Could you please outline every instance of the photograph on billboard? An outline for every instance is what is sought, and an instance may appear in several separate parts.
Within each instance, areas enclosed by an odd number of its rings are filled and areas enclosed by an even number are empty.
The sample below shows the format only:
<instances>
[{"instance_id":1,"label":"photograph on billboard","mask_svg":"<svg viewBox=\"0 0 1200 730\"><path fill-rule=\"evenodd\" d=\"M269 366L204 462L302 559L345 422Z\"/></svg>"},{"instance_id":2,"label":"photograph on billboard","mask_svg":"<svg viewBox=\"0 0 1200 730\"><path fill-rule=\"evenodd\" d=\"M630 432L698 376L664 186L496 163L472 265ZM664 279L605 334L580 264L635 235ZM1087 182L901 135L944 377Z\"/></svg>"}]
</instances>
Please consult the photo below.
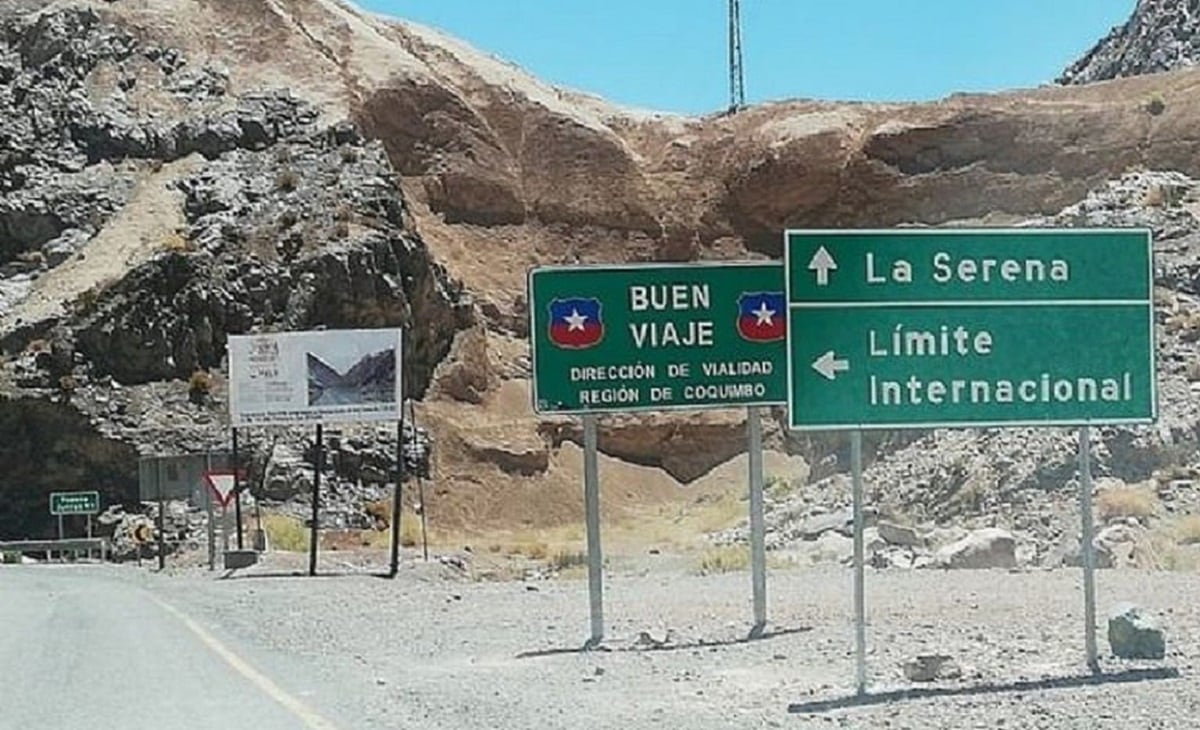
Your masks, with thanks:
<instances>
[{"instance_id":1,"label":"photograph on billboard","mask_svg":"<svg viewBox=\"0 0 1200 730\"><path fill-rule=\"evenodd\" d=\"M231 421L234 427L265 425L296 425L338 422L399 420L401 407L401 332L397 329L372 329L277 333L231 336L229 340L230 370L229 392Z\"/></svg>"}]
</instances>

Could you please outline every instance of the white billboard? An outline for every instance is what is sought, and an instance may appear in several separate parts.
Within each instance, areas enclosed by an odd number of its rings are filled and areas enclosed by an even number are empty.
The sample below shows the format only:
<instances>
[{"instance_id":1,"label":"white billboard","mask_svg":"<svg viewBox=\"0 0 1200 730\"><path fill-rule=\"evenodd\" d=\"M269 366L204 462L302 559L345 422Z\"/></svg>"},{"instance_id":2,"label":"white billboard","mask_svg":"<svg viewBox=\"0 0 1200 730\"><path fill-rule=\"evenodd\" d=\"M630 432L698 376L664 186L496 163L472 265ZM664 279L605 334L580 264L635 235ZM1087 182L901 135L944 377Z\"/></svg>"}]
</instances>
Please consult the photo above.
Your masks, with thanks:
<instances>
[{"instance_id":1,"label":"white billboard","mask_svg":"<svg viewBox=\"0 0 1200 730\"><path fill-rule=\"evenodd\" d=\"M360 421L395 421L401 418L401 331L397 329L372 329L277 333L234 336L229 337L229 407L232 426L297 425Z\"/></svg>"}]
</instances>

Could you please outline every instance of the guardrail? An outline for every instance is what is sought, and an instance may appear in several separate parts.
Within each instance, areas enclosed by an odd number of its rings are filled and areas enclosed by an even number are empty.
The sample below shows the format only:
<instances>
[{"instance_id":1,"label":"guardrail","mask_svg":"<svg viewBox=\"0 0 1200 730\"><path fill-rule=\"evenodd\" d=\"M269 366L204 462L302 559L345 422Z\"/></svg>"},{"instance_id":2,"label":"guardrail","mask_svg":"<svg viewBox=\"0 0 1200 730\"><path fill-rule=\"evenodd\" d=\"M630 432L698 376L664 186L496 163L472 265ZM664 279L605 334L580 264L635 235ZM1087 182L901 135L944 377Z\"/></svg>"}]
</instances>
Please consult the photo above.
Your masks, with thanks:
<instances>
[{"instance_id":1,"label":"guardrail","mask_svg":"<svg viewBox=\"0 0 1200 730\"><path fill-rule=\"evenodd\" d=\"M50 540L33 540L0 542L0 553L11 552L23 553L28 552L44 552L48 561L53 553L57 553L60 557L67 553L75 554L86 553L90 556L94 552L99 552L101 561L106 560L108 548L108 540L104 538L80 538L76 539Z\"/></svg>"}]
</instances>

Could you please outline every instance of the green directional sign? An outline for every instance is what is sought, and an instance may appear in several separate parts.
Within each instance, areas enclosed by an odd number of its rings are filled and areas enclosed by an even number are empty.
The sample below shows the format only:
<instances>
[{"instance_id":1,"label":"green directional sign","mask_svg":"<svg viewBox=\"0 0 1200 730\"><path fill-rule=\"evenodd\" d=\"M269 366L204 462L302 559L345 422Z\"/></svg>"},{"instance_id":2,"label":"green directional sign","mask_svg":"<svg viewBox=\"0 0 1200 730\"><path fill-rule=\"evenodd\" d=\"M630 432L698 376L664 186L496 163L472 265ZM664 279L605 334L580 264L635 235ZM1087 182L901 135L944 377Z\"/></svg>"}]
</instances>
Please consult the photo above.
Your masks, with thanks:
<instances>
[{"instance_id":1,"label":"green directional sign","mask_svg":"<svg viewBox=\"0 0 1200 730\"><path fill-rule=\"evenodd\" d=\"M81 491L79 492L55 492L50 494L50 514L55 515L96 514L100 512L100 494L96 491Z\"/></svg>"},{"instance_id":2,"label":"green directional sign","mask_svg":"<svg viewBox=\"0 0 1200 730\"><path fill-rule=\"evenodd\" d=\"M881 231L788 231L785 243L789 313L788 405L791 428L801 430L959 426L1061 425L1152 422L1156 416L1151 235L1146 230L1035 229L906 229Z\"/></svg>"},{"instance_id":3,"label":"green directional sign","mask_svg":"<svg viewBox=\"0 0 1200 730\"><path fill-rule=\"evenodd\" d=\"M533 404L538 413L585 413L708 408L782 403L786 401L786 312L782 266L776 263L698 263L662 265L548 267L531 270L528 283L533 371Z\"/></svg>"}]
</instances>

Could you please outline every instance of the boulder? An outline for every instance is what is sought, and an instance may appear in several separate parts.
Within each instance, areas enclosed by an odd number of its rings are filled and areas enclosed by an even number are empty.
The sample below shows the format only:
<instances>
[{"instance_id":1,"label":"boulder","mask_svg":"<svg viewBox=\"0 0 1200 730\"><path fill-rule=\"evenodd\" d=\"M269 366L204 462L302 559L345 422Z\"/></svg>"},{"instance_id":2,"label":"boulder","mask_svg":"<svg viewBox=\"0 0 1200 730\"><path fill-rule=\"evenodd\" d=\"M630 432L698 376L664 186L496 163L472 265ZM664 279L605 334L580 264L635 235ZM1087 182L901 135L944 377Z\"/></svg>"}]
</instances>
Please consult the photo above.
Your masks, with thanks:
<instances>
[{"instance_id":1,"label":"boulder","mask_svg":"<svg viewBox=\"0 0 1200 730\"><path fill-rule=\"evenodd\" d=\"M1063 567L1078 568L1083 566L1081 543L1077 536L1065 538L1058 546L1051 550L1044 563L1047 567ZM1110 569L1114 567L1116 562L1112 553L1107 546L1094 539L1095 568L1100 569Z\"/></svg>"},{"instance_id":2,"label":"boulder","mask_svg":"<svg viewBox=\"0 0 1200 730\"><path fill-rule=\"evenodd\" d=\"M962 669L954 659L948 655L934 654L917 656L902 663L901 668L904 675L911 682L930 682L941 679L959 679L962 675Z\"/></svg>"},{"instance_id":3,"label":"boulder","mask_svg":"<svg viewBox=\"0 0 1200 730\"><path fill-rule=\"evenodd\" d=\"M1134 528L1127 524L1114 524L1105 528L1098 533L1094 539L1097 555L1105 553L1111 567L1131 566L1136 564L1136 558L1135 554L1140 528Z\"/></svg>"},{"instance_id":4,"label":"boulder","mask_svg":"<svg viewBox=\"0 0 1200 730\"><path fill-rule=\"evenodd\" d=\"M853 540L837 532L830 531L821 535L807 550L809 558L813 564L826 563L849 564L853 558Z\"/></svg>"},{"instance_id":5,"label":"boulder","mask_svg":"<svg viewBox=\"0 0 1200 730\"><path fill-rule=\"evenodd\" d=\"M968 569L1011 568L1016 567L1016 541L1012 534L1000 528L984 528L970 533L967 537L943 547L936 554L936 562L943 567Z\"/></svg>"},{"instance_id":6,"label":"boulder","mask_svg":"<svg viewBox=\"0 0 1200 730\"><path fill-rule=\"evenodd\" d=\"M814 516L807 519L796 528L796 535L800 540L811 541L819 539L827 532L836 532L844 536L849 537L853 535L853 515L852 510L847 509Z\"/></svg>"},{"instance_id":7,"label":"boulder","mask_svg":"<svg viewBox=\"0 0 1200 730\"><path fill-rule=\"evenodd\" d=\"M1162 659L1165 655L1165 640L1163 631L1157 619L1132 603L1120 603L1113 608L1108 619L1108 639L1114 656L1125 659Z\"/></svg>"},{"instance_id":8,"label":"boulder","mask_svg":"<svg viewBox=\"0 0 1200 730\"><path fill-rule=\"evenodd\" d=\"M914 527L902 525L886 521L880 521L877 525L878 535L889 544L910 547L923 547L927 544L925 537Z\"/></svg>"}]
</instances>

